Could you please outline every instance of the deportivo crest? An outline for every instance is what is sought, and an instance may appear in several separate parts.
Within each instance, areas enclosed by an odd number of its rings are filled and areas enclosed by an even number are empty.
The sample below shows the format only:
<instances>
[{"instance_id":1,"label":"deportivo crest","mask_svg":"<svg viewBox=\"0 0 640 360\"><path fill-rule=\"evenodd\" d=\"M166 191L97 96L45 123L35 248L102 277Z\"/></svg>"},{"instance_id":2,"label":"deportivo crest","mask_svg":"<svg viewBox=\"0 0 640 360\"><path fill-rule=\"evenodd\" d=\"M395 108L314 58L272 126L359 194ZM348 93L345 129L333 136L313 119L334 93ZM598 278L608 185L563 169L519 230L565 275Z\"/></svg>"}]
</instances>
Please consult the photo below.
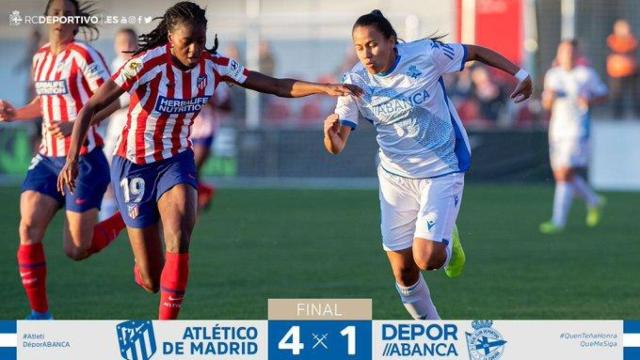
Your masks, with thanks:
<instances>
[{"instance_id":1,"label":"deportivo crest","mask_svg":"<svg viewBox=\"0 0 640 360\"><path fill-rule=\"evenodd\" d=\"M416 79L422 74L415 65L411 65L413 66L410 66L406 73L406 75L414 79Z\"/></svg>"},{"instance_id":2,"label":"deportivo crest","mask_svg":"<svg viewBox=\"0 0 640 360\"><path fill-rule=\"evenodd\" d=\"M504 347L507 342L498 331L492 328L493 321L489 320L476 320L472 322L472 327L476 330L472 333L465 332L467 344L470 360L495 360L500 359L504 352Z\"/></svg>"}]
</instances>

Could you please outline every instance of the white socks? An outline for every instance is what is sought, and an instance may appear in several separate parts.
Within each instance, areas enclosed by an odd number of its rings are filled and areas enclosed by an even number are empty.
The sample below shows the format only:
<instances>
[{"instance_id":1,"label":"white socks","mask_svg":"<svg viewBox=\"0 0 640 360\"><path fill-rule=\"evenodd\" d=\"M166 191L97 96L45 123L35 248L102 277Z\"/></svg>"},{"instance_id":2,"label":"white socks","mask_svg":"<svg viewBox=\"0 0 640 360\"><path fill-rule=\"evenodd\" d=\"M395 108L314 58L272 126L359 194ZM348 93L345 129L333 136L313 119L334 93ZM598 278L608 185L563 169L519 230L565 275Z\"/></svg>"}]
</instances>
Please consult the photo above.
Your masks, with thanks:
<instances>
[{"instance_id":1,"label":"white socks","mask_svg":"<svg viewBox=\"0 0 640 360\"><path fill-rule=\"evenodd\" d=\"M413 318L417 320L421 319L424 320L439 320L440 318L438 313L430 297L430 291L421 273L418 282L412 286L406 287L396 283L396 288L406 309Z\"/></svg>"},{"instance_id":2,"label":"white socks","mask_svg":"<svg viewBox=\"0 0 640 360\"><path fill-rule=\"evenodd\" d=\"M599 198L582 176L575 175L573 182L573 186L575 193L583 199L586 203L588 207L594 207L598 206L600 201Z\"/></svg>"},{"instance_id":3,"label":"white socks","mask_svg":"<svg viewBox=\"0 0 640 360\"><path fill-rule=\"evenodd\" d=\"M552 220L553 224L561 228L565 227L572 201L574 189L573 191L573 183L561 182L557 182L555 189Z\"/></svg>"}]
</instances>

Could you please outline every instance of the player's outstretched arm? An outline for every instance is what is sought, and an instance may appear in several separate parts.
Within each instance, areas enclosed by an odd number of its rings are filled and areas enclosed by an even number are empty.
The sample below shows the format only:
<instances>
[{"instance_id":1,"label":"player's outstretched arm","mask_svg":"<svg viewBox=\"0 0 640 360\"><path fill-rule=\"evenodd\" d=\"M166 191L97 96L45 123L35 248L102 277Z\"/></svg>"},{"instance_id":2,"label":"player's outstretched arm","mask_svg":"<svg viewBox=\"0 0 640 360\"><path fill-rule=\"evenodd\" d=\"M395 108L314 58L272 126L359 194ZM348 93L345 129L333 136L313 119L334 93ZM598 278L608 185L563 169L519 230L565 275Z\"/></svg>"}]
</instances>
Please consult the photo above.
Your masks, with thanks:
<instances>
[{"instance_id":1,"label":"player's outstretched arm","mask_svg":"<svg viewBox=\"0 0 640 360\"><path fill-rule=\"evenodd\" d=\"M528 73L517 66L500 54L490 49L479 46L464 44L467 51L467 61L473 61L475 60L504 71L516 77L519 81L515 89L510 97L517 103L521 102L527 99L531 96L533 89L532 81Z\"/></svg>"},{"instance_id":2,"label":"player's outstretched arm","mask_svg":"<svg viewBox=\"0 0 640 360\"><path fill-rule=\"evenodd\" d=\"M103 110L108 111L110 104L114 102L119 103L117 100L124 91L113 80L109 80L102 85L83 107L78 114L74 124L71 136L70 147L65 165L61 171L58 178L57 185L58 191L63 192L66 187L69 191L73 192L75 188L75 179L78 173L78 159L81 147L86 137L88 130L92 123L96 115L101 116L99 112Z\"/></svg>"},{"instance_id":3,"label":"player's outstretched arm","mask_svg":"<svg viewBox=\"0 0 640 360\"><path fill-rule=\"evenodd\" d=\"M30 103L21 108L16 109L13 105L6 101L0 99L0 121L4 121L8 122L13 121L18 121L31 120L36 118L42 116L40 97L36 96Z\"/></svg>"},{"instance_id":4,"label":"player's outstretched arm","mask_svg":"<svg viewBox=\"0 0 640 360\"><path fill-rule=\"evenodd\" d=\"M302 97L317 94L326 94L332 96L342 96L351 95L360 96L363 91L357 86L345 84L324 84L308 82L294 79L280 79L271 77L258 72L250 71L245 82L240 86L264 93L273 94L280 97Z\"/></svg>"},{"instance_id":5,"label":"player's outstretched arm","mask_svg":"<svg viewBox=\"0 0 640 360\"><path fill-rule=\"evenodd\" d=\"M326 150L330 153L336 155L342 152L345 147L352 128L346 126L342 126L340 123L339 114L331 114L326 119L324 123L324 145Z\"/></svg>"}]
</instances>

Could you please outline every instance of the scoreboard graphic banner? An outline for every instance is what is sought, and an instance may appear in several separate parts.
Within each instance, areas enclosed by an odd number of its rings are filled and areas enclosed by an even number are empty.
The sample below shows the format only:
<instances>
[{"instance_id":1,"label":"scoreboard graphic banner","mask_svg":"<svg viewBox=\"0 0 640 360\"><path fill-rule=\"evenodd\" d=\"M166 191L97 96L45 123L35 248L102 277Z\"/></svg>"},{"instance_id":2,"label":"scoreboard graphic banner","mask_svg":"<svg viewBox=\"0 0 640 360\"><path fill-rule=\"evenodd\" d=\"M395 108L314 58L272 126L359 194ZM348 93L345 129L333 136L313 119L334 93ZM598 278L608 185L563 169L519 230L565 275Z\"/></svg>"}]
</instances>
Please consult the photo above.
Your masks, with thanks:
<instances>
[{"instance_id":1,"label":"scoreboard graphic banner","mask_svg":"<svg viewBox=\"0 0 640 360\"><path fill-rule=\"evenodd\" d=\"M180 359L240 359L254 360L277 359L309 360L324 359L463 359L467 360L530 359L590 359L595 360L640 359L640 321L487 320L423 321L371 320L371 299L271 299L268 320L223 320L156 321L142 320L72 321L61 320L45 321L0 321L0 358L28 360L52 359L133 360Z\"/></svg>"}]
</instances>

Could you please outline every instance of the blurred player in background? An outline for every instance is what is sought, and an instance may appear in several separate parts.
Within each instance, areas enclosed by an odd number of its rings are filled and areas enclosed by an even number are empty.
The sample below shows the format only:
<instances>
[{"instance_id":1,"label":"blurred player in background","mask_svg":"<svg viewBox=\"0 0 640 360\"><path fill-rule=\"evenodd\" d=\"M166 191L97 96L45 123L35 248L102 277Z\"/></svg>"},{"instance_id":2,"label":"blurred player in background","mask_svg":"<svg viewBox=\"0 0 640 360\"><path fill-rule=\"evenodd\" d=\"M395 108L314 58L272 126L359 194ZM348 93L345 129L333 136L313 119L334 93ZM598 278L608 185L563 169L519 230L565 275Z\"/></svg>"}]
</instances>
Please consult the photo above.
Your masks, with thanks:
<instances>
[{"instance_id":1,"label":"blurred player in background","mask_svg":"<svg viewBox=\"0 0 640 360\"><path fill-rule=\"evenodd\" d=\"M335 112L324 121L324 145L329 153L338 154L345 148L350 133L357 127L360 118L368 119L376 129L379 148L379 161L378 174L380 185L381 226L383 247L387 254L401 299L409 314L415 319L440 319L421 271L444 268L449 277L459 276L463 269L465 257L455 225L461 203L464 183L464 173L469 169L471 157L468 138L456 111L447 97L442 78L442 74L461 71L467 61L477 60L516 76L520 80L511 98L519 102L528 98L532 91L532 82L528 74L494 51L477 46L458 44L445 44L435 39L425 39L407 43L399 43L395 30L378 9L357 19L352 31L353 45L360 61L344 78L344 83L360 86L364 93L360 98L349 96L339 97Z\"/></svg>"},{"instance_id":2,"label":"blurred player in background","mask_svg":"<svg viewBox=\"0 0 640 360\"><path fill-rule=\"evenodd\" d=\"M556 183L552 219L540 225L539 230L546 235L560 232L565 228L573 197L575 195L583 199L588 207L586 223L590 228L599 224L601 217L601 211L605 201L594 192L580 172L587 169L590 151L589 137L590 133L590 110L592 106L605 102L607 98L607 87L600 79L594 69L588 65L575 63L579 56L576 40L567 40L560 43L557 50L556 63L545 75L543 96L542 101L544 108L551 111L551 120L549 130L549 148L551 165Z\"/></svg>"},{"instance_id":3,"label":"blurred player in background","mask_svg":"<svg viewBox=\"0 0 640 360\"><path fill-rule=\"evenodd\" d=\"M194 158L198 176L198 209L201 210L208 207L215 193L215 186L202 182L201 173L202 167L211 155L211 148L224 113L228 113L231 109L231 99L229 86L225 83L221 83L216 90L211 100L211 103L204 106L201 111L194 119L192 131L192 139Z\"/></svg>"},{"instance_id":4,"label":"blurred player in background","mask_svg":"<svg viewBox=\"0 0 640 360\"><path fill-rule=\"evenodd\" d=\"M116 142L122 131L127 120L128 108L130 97L128 93L123 93L119 99L120 106L121 108L114 112L106 123L106 128L104 142L104 152L110 165L116 148ZM115 72L122 67L133 55L138 48L136 31L130 28L122 28L116 34L114 40L114 49L117 57L112 61L112 68ZM114 193L111 185L109 185L103 199L100 214L100 220L105 219L111 216L118 211L117 205Z\"/></svg>"},{"instance_id":5,"label":"blurred player in background","mask_svg":"<svg viewBox=\"0 0 640 360\"><path fill-rule=\"evenodd\" d=\"M82 141L91 127L92 115L113 102L125 92L131 93L128 119L118 143L112 166L111 176L118 204L126 224L135 259L134 273L136 283L149 292L160 292L159 319L177 319L186 291L189 267L189 245L197 214L196 171L190 136L193 119L212 96L221 82L235 83L247 88L284 97L298 97L323 93L336 96L358 93L356 86L315 84L291 79L276 79L259 73L246 70L234 60L216 54L217 38L213 49L205 49L207 22L204 9L192 2L179 2L167 10L154 30L142 36L139 51L99 89L80 112L74 128L66 165L58 179L58 188L75 191L78 168L78 157ZM163 256L162 237L166 248Z\"/></svg>"},{"instance_id":6,"label":"blurred player in background","mask_svg":"<svg viewBox=\"0 0 640 360\"><path fill-rule=\"evenodd\" d=\"M70 136L74 119L81 108L104 82L109 79L109 72L101 55L92 46L74 39L81 27L93 37L99 33L95 25L48 24L49 42L40 48L33 57L32 74L37 96L26 106L16 109L10 104L0 100L0 121L27 120L43 116L42 141L38 154L33 158L23 185L20 200L20 210L21 218L19 227L20 243L17 255L20 274L32 311L27 319L51 319L46 290L46 276L47 270L42 242L47 226L60 208L65 206L64 249L67 256L75 260L82 260L101 250L110 244L125 226L119 212L103 222L97 223L97 217L102 196L109 182L108 163L102 151L102 140L93 125L88 131L86 139L77 150L79 167L77 185L73 193L62 194L56 190L56 180L70 149ZM50 0L46 5L45 14L52 16L87 16L92 11L75 0ZM101 120L116 108L109 106L93 118L97 121Z\"/></svg>"}]
</instances>

